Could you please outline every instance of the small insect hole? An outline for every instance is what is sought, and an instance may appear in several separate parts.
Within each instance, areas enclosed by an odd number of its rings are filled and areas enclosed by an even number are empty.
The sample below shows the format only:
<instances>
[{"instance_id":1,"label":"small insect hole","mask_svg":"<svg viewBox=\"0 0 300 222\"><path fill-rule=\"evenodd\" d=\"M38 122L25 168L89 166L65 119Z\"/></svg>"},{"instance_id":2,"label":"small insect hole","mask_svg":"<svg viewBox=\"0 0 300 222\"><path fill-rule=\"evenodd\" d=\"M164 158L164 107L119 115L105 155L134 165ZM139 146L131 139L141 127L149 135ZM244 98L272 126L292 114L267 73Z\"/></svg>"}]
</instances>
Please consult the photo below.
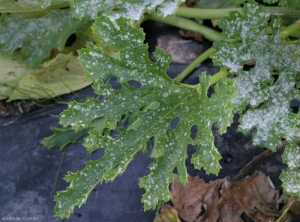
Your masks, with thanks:
<instances>
[{"instance_id":1,"label":"small insect hole","mask_svg":"<svg viewBox=\"0 0 300 222\"><path fill-rule=\"evenodd\" d=\"M175 117L175 119L174 117L170 123L170 126L172 130L176 128L178 126L180 118L179 117Z\"/></svg>"},{"instance_id":2,"label":"small insect hole","mask_svg":"<svg viewBox=\"0 0 300 222\"><path fill-rule=\"evenodd\" d=\"M128 83L129 85L135 88L141 88L142 86L143 85L139 82L135 80L129 80Z\"/></svg>"},{"instance_id":3,"label":"small insect hole","mask_svg":"<svg viewBox=\"0 0 300 222\"><path fill-rule=\"evenodd\" d=\"M292 110L292 112L297 114L299 112L300 102L299 100L295 99L293 99L290 103L290 107Z\"/></svg>"},{"instance_id":4,"label":"small insect hole","mask_svg":"<svg viewBox=\"0 0 300 222\"><path fill-rule=\"evenodd\" d=\"M193 139L195 139L198 131L198 129L197 125L193 125L190 130L190 137Z\"/></svg>"},{"instance_id":5,"label":"small insect hole","mask_svg":"<svg viewBox=\"0 0 300 222\"><path fill-rule=\"evenodd\" d=\"M111 76L109 77L104 81L107 85L107 83L110 84L113 89L118 90L122 89L122 85L116 80L118 80L116 76Z\"/></svg>"}]
</instances>

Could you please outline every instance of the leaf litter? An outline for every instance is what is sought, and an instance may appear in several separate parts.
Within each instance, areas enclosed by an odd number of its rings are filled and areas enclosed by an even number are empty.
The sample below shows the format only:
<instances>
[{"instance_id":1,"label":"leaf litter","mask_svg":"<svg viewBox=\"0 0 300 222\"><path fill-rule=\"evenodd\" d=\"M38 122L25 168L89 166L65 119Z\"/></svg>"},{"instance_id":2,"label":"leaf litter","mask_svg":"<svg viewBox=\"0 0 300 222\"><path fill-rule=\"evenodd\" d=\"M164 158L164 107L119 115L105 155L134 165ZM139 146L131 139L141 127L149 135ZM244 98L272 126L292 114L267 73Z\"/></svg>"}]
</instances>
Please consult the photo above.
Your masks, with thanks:
<instances>
[{"instance_id":1,"label":"leaf litter","mask_svg":"<svg viewBox=\"0 0 300 222\"><path fill-rule=\"evenodd\" d=\"M255 171L252 175L233 183L228 177L211 181L208 183L198 177L193 177L189 176L188 180L188 184L184 185L177 180L177 175L175 175L175 180L171 187L172 201L175 209L180 217L187 222L194 222L207 221L211 222L215 221L222 222L240 222L244 221L242 217L250 218L255 221L275 221L281 214L278 204L279 192L275 187L270 179L263 173L259 171ZM171 208L167 212L173 212L173 216L177 214Z\"/></svg>"}]
</instances>

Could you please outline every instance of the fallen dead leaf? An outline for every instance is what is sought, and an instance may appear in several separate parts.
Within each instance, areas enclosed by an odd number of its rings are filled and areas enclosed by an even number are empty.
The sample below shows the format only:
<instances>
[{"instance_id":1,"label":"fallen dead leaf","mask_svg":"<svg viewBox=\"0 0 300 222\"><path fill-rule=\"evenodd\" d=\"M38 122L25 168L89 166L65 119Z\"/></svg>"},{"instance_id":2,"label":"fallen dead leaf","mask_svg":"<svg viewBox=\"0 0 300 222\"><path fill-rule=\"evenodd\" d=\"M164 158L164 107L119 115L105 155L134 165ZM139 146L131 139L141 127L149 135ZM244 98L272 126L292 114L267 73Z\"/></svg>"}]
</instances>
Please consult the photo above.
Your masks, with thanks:
<instances>
[{"instance_id":1,"label":"fallen dead leaf","mask_svg":"<svg viewBox=\"0 0 300 222\"><path fill-rule=\"evenodd\" d=\"M171 188L172 197L172 201L176 210L178 211L179 216L187 222L198 222L202 221L209 222L243 222L241 215L245 214L253 220L263 222L274 222L275 218L280 216L276 200L278 199L278 192L269 178L265 176L262 172L256 171L252 175L232 184L227 178L214 180L207 184L203 179L196 177L189 177L189 183L184 186L184 185L178 182L176 178Z\"/></svg>"},{"instance_id":2,"label":"fallen dead leaf","mask_svg":"<svg viewBox=\"0 0 300 222\"><path fill-rule=\"evenodd\" d=\"M202 37L204 36L196 32L187 30L180 30L179 33L182 37L188 38L191 37L189 38L193 38L198 42L203 42L204 38Z\"/></svg>"},{"instance_id":3,"label":"fallen dead leaf","mask_svg":"<svg viewBox=\"0 0 300 222\"><path fill-rule=\"evenodd\" d=\"M178 214L175 208L174 208L167 204L164 204L161 209L161 213L159 217L154 221L157 222L180 222L180 220L178 216Z\"/></svg>"}]
</instances>

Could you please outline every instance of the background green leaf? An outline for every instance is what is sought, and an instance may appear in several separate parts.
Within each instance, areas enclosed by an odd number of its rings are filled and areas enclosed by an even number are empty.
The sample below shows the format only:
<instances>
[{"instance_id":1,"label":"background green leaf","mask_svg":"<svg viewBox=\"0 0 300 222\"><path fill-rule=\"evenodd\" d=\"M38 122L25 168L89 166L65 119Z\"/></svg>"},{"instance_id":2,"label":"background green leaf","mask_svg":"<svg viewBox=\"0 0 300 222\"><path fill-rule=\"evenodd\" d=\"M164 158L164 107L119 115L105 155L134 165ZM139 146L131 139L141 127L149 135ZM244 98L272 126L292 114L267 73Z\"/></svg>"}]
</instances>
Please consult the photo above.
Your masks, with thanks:
<instances>
[{"instance_id":1,"label":"background green leaf","mask_svg":"<svg viewBox=\"0 0 300 222\"><path fill-rule=\"evenodd\" d=\"M53 10L42 17L34 18L22 18L16 14L6 15L8 14L3 14L0 22L0 32L2 33L0 36L0 50L4 53L21 57L21 58L29 67L35 67L39 65L43 62L51 58L51 52L54 50L60 52L64 49L66 41L70 35L84 28L89 24L86 20L80 20L76 18L73 18L69 10Z\"/></svg>"},{"instance_id":2,"label":"background green leaf","mask_svg":"<svg viewBox=\"0 0 300 222\"><path fill-rule=\"evenodd\" d=\"M11 0L0 0L0 13L21 13L39 11L43 11L46 9L50 9L57 8L55 9L67 7L69 6L69 1L67 0L21 0L17 1Z\"/></svg>"},{"instance_id":3,"label":"background green leaf","mask_svg":"<svg viewBox=\"0 0 300 222\"><path fill-rule=\"evenodd\" d=\"M224 31L222 34L228 39L240 40L233 43L226 42L215 44L216 52L213 56L214 63L219 65L238 75L235 79L235 84L238 89L237 95L233 100L236 112L240 113L245 112L241 115L240 122L240 128L243 133L247 133L255 127L257 131L253 140L254 144L274 150L279 147L282 139L284 138L289 142L296 143L300 137L300 122L299 113L292 113L290 106L291 99L296 99L300 97L300 92L295 88L297 72L299 72L300 64L300 46L297 44L287 44L286 41L279 38L279 33L280 27L276 19L270 25L273 30L274 34L272 35L267 34L267 27L270 16L262 8L255 4L247 4L244 9L245 15L243 17L237 13L232 13L231 18L225 19L221 22L221 27ZM254 60L255 66L248 71L244 71L243 68L247 61ZM252 105L250 109L244 112L248 104Z\"/></svg>"}]
</instances>

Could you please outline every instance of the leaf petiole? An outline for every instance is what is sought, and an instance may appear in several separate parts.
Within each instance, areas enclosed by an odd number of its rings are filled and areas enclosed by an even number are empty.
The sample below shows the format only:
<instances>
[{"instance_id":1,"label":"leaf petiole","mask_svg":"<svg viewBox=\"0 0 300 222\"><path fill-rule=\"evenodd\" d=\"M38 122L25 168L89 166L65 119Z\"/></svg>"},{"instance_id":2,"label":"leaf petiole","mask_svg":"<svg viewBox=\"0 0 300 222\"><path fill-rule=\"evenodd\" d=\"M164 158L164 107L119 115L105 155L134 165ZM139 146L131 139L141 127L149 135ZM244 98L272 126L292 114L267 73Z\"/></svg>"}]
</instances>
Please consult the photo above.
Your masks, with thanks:
<instances>
[{"instance_id":1,"label":"leaf petiole","mask_svg":"<svg viewBox=\"0 0 300 222\"><path fill-rule=\"evenodd\" d=\"M176 82L180 82L187 76L197 67L204 61L209 57L214 50L213 48L210 48L207 50L198 57L191 63L175 78Z\"/></svg>"},{"instance_id":2,"label":"leaf petiole","mask_svg":"<svg viewBox=\"0 0 300 222\"><path fill-rule=\"evenodd\" d=\"M210 80L210 81L209 85L211 86L217 83L221 78L225 77L229 74L227 70L220 70L220 71L213 75L212 76Z\"/></svg>"},{"instance_id":3,"label":"leaf petiole","mask_svg":"<svg viewBox=\"0 0 300 222\"><path fill-rule=\"evenodd\" d=\"M183 7L178 7L178 8L175 14L176 16L180 16L188 18L207 19L221 19L230 16L230 13L235 11L242 15L243 17L244 13L242 8L230 8L210 9L197 8ZM287 9L283 7L277 7L271 6L273 7L264 7L267 13L269 13L276 16L282 16L286 15L293 16L299 16L300 14L300 10L291 12Z\"/></svg>"},{"instance_id":4,"label":"leaf petiole","mask_svg":"<svg viewBox=\"0 0 300 222\"><path fill-rule=\"evenodd\" d=\"M196 8L182 7L178 7L177 11L176 11L175 15L184 17L188 18L207 19L221 19L230 15L230 12L236 11L243 15L244 14L242 8L232 8L212 9L208 9Z\"/></svg>"},{"instance_id":5,"label":"leaf petiole","mask_svg":"<svg viewBox=\"0 0 300 222\"><path fill-rule=\"evenodd\" d=\"M285 38L300 30L300 20L298 20L296 21L292 24L283 29L280 33L280 38Z\"/></svg>"},{"instance_id":6,"label":"leaf petiole","mask_svg":"<svg viewBox=\"0 0 300 222\"><path fill-rule=\"evenodd\" d=\"M153 13L145 15L144 20L152 20L161 22L186 30L194 31L201 34L207 39L211 41L220 41L224 39L224 37L217 31L213 29L207 27L198 23L185 18L180 17L176 16L168 16L164 17L164 18L159 15L155 13Z\"/></svg>"}]
</instances>

